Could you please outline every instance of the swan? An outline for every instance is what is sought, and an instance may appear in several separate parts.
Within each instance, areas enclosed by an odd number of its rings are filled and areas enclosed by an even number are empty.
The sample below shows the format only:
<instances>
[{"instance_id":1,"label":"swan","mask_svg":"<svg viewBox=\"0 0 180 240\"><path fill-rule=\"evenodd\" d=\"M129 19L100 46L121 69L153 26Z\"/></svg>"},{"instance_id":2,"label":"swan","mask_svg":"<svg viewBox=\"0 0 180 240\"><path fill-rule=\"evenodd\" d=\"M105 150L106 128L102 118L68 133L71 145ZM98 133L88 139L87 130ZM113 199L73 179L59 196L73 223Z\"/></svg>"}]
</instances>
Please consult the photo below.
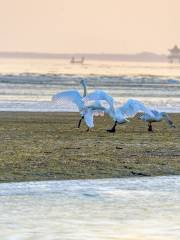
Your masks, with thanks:
<instances>
[{"instance_id":1,"label":"swan","mask_svg":"<svg viewBox=\"0 0 180 240\"><path fill-rule=\"evenodd\" d=\"M104 100L109 104L109 108L104 108L104 112L112 118L114 122L114 124L112 128L107 130L107 131L112 133L116 132L116 126L119 124L123 124L129 122L129 118L133 118L135 116L139 113L147 114L151 117L153 117L153 113L147 108L144 105L144 104L137 100L131 99L130 99L123 105L119 107L115 108L114 105L114 101L112 97L104 92L100 91L98 95L94 92L90 94L85 97L86 100Z\"/></svg>"},{"instance_id":2,"label":"swan","mask_svg":"<svg viewBox=\"0 0 180 240\"><path fill-rule=\"evenodd\" d=\"M101 105L100 101L84 101L84 99L87 95L87 89L86 82L83 80L82 79L80 83L83 87L84 91L82 97L78 91L74 90L65 91L56 93L52 98L52 101L58 103L63 104L63 102L68 102L72 103L76 105L79 111L81 117L78 123L78 128L80 128L81 123L82 119L88 127L87 131L89 131L89 129L94 127L93 117L94 113L102 113L104 109L105 108ZM94 91L98 94L100 92L98 91Z\"/></svg>"},{"instance_id":3,"label":"swan","mask_svg":"<svg viewBox=\"0 0 180 240\"><path fill-rule=\"evenodd\" d=\"M143 121L148 122L148 131L152 131L152 122L159 122L163 120L165 120L170 127L176 128L176 127L173 122L169 116L166 112L160 112L156 110L151 109L147 107L141 102L137 100L133 99L129 99L125 104L117 108L114 107L114 101L111 96L105 93L100 92L99 94L92 93L85 97L85 99L96 100L106 100L109 104L109 109L105 108L103 112L107 114L113 119L114 123L114 124L112 128L107 130L109 132L115 132L116 130L116 126L119 124L123 124L129 122L129 118L133 118L133 117L137 116L137 118Z\"/></svg>"},{"instance_id":4,"label":"swan","mask_svg":"<svg viewBox=\"0 0 180 240\"><path fill-rule=\"evenodd\" d=\"M148 122L148 131L152 131L151 132L153 131L152 125L152 122L159 122L163 120L165 120L168 125L172 128L176 128L176 127L169 116L166 112L161 112L156 110L150 109L150 110L153 115L153 117L151 114L151 116L147 113L143 113L142 115L138 116L139 119L143 121Z\"/></svg>"},{"instance_id":5,"label":"swan","mask_svg":"<svg viewBox=\"0 0 180 240\"><path fill-rule=\"evenodd\" d=\"M129 122L129 118L132 118L136 116L137 114L142 113L144 114L145 113L149 115L150 116L152 116L152 114L150 110L144 106L144 104L137 100L133 99L129 99L125 104L119 107L114 109L114 114L112 115L113 121L114 119L114 124L112 128L107 130L109 132L113 132L113 134L116 130L116 126L119 124L123 124Z\"/></svg>"}]
</instances>

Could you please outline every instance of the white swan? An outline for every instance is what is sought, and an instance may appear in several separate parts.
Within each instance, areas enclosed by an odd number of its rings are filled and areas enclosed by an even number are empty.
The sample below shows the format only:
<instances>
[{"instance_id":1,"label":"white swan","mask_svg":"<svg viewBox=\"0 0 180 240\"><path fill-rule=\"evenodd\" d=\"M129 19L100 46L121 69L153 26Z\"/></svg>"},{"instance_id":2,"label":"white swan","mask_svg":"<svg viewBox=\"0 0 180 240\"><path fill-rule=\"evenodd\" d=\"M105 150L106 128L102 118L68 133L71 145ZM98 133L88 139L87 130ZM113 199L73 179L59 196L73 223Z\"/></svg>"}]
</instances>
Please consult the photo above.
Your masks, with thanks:
<instances>
[{"instance_id":1,"label":"white swan","mask_svg":"<svg viewBox=\"0 0 180 240\"><path fill-rule=\"evenodd\" d=\"M159 122L163 120L165 120L169 126L175 128L175 126L172 121L168 114L165 112L160 112L156 110L153 110L145 106L144 104L137 100L131 99L128 100L125 104L120 107L116 108L114 106L114 102L111 96L103 92L102 94L101 92L98 94L92 93L85 97L85 99L96 100L104 100L108 102L110 107L109 109L104 108L104 112L108 114L113 120L115 122L112 128L106 131L111 132L115 132L117 124L122 124L128 122L128 119L133 117L136 116L143 121L148 122L148 131L152 131L152 122Z\"/></svg>"},{"instance_id":2,"label":"white swan","mask_svg":"<svg viewBox=\"0 0 180 240\"><path fill-rule=\"evenodd\" d=\"M139 119L143 121L148 122L148 131L153 131L152 124L152 122L159 122L163 120L165 120L167 124L171 127L175 128L176 127L169 116L166 112L160 112L156 110L150 109L149 109L153 115L149 115L148 113L144 113L138 117Z\"/></svg>"},{"instance_id":3,"label":"white swan","mask_svg":"<svg viewBox=\"0 0 180 240\"><path fill-rule=\"evenodd\" d=\"M59 92L54 95L53 94L52 101L53 101L57 103L62 104L65 102L69 102L74 104L77 106L81 117L78 123L78 128L80 128L81 123L82 119L83 119L88 127L88 129L94 127L93 118L94 113L102 112L104 109L100 103L100 101L84 101L85 96L87 96L87 88L86 84L84 80L83 80L79 83L83 86L84 92L82 97L79 92L75 90L71 90L67 91ZM98 94L99 91L94 91Z\"/></svg>"},{"instance_id":4,"label":"white swan","mask_svg":"<svg viewBox=\"0 0 180 240\"><path fill-rule=\"evenodd\" d=\"M116 108L114 106L114 102L113 98L104 92L102 94L101 90L99 94L97 94L93 93L89 94L85 97L85 100L103 100L107 101L110 107L108 108L104 108L104 112L110 116L113 119L114 123L113 127L112 128L107 130L109 132L115 132L117 124L122 124L127 123L129 118L133 118L137 113L145 113L152 117L153 117L153 115L151 111L147 108L144 105L144 104L139 101L133 99L129 99L125 104L120 107Z\"/></svg>"},{"instance_id":5,"label":"white swan","mask_svg":"<svg viewBox=\"0 0 180 240\"><path fill-rule=\"evenodd\" d=\"M145 107L143 103L137 100L133 99L129 99L126 103L121 106L122 107L115 108L115 116L114 120L115 122L112 128L106 131L111 132L115 132L117 124L121 124L125 123L129 121L129 118L133 118L134 117L140 113L145 113L149 115L149 116L153 116L151 112L148 108Z\"/></svg>"}]
</instances>

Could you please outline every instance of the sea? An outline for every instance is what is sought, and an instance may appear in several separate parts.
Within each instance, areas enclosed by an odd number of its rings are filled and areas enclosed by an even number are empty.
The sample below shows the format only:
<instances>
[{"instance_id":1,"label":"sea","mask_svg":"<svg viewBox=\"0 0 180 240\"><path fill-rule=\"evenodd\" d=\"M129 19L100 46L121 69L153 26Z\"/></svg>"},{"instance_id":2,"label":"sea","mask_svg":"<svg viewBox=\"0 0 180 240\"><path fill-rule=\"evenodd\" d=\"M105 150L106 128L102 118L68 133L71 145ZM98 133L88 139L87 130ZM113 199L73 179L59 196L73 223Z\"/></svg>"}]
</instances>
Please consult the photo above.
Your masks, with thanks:
<instances>
[{"instance_id":1,"label":"sea","mask_svg":"<svg viewBox=\"0 0 180 240\"><path fill-rule=\"evenodd\" d=\"M0 184L0 239L5 240L98 240L180 240L180 176L165 176L163 177L148 177L94 180L51 181L37 182L6 183Z\"/></svg>"},{"instance_id":2,"label":"sea","mask_svg":"<svg viewBox=\"0 0 180 240\"><path fill-rule=\"evenodd\" d=\"M73 105L69 106L56 104L51 101L53 94L62 91L75 89L81 93L83 92L80 82L83 78L87 83L88 92L100 89L105 91L114 97L117 105L123 104L127 99L131 98L139 100L148 106L155 109L170 112L180 112L180 64L160 63L155 63L103 61L90 61L86 60L84 64L72 64L68 59L64 60L60 59L0 59L0 111L26 111L37 112L77 111L77 107Z\"/></svg>"}]
</instances>

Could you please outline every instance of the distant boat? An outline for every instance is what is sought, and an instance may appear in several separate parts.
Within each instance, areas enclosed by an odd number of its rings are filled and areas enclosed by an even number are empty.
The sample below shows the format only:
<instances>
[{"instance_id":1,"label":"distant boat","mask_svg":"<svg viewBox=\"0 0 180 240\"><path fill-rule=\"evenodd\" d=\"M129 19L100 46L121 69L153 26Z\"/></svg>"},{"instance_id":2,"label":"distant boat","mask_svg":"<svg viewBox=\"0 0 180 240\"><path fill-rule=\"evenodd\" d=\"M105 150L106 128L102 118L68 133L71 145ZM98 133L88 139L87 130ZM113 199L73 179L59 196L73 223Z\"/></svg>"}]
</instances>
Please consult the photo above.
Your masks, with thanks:
<instances>
[{"instance_id":1,"label":"distant boat","mask_svg":"<svg viewBox=\"0 0 180 240\"><path fill-rule=\"evenodd\" d=\"M72 57L70 63L73 64L83 64L85 59L84 57L81 57L81 59L75 59L75 57Z\"/></svg>"}]
</instances>

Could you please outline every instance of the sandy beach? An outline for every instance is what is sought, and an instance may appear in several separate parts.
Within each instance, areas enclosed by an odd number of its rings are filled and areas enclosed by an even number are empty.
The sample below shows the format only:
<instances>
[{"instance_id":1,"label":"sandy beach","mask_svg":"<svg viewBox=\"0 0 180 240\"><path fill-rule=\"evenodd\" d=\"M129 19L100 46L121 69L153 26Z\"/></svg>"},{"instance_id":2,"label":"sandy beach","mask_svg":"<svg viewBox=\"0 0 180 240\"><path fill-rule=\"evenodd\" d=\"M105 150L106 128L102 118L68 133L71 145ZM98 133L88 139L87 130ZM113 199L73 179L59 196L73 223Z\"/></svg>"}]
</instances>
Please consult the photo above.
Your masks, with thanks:
<instances>
[{"instance_id":1,"label":"sandy beach","mask_svg":"<svg viewBox=\"0 0 180 240\"><path fill-rule=\"evenodd\" d=\"M87 132L84 123L81 129L75 128L80 115L76 113L56 113L0 112L0 136L1 140L0 151L0 182L21 181L42 180L79 179L112 178L118 177L137 176L173 175L180 174L180 134L179 130L180 126L179 114L171 114L177 129L169 129L164 122L154 124L154 133L147 132L147 124L138 120L134 120L125 125L118 126L116 134L109 134L104 130L112 126L112 121L107 117L99 117L95 118L95 127L93 131Z\"/></svg>"}]
</instances>

